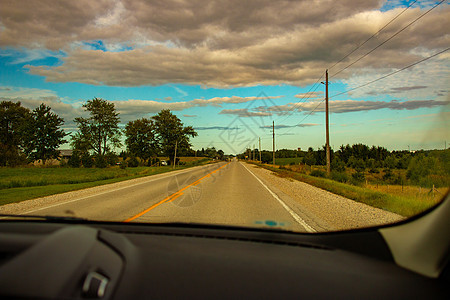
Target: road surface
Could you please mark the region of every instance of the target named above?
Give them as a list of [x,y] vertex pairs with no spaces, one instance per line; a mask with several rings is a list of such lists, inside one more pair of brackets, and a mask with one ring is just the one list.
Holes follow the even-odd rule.
[[[333,230],[332,222],[308,210],[307,205],[302,205],[290,196],[270,184],[254,166],[237,161],[223,162],[147,177],[136,182],[132,181],[128,184],[105,186],[102,191],[85,195],[74,192],[70,193],[77,196],[54,203],[39,205],[20,213],[59,216],[74,216],[95,220],[137,222],[183,222],[232,225],[251,227],[269,227],[304,232],[311,232]],[[311,199],[317,202],[321,199]]]

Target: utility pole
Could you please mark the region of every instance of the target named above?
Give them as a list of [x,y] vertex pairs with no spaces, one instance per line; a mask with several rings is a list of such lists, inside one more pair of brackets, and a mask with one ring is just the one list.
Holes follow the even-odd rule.
[[331,166],[330,159],[331,161],[330,155],[329,136],[329,108],[328,101],[329,103],[328,90],[328,68],[326,71],[326,80],[325,84],[326,88],[326,153],[327,171],[328,175],[330,172],[330,164]]
[[253,145],[253,154],[252,155],[254,161],[255,159],[255,145]]
[[177,140],[175,146],[174,160],[173,165],[173,170],[175,167],[176,160],[177,150]]
[[259,136],[259,161],[262,162],[261,155],[261,139]]
[[275,165],[275,133],[274,124],[274,120],[273,122],[273,165]]

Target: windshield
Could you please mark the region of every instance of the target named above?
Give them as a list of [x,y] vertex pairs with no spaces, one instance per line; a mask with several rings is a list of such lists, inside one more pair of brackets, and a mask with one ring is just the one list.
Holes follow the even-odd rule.
[[353,229],[397,222],[418,214],[440,202],[450,186],[449,105],[450,6],[446,1],[209,1],[154,1],[132,0],[102,1],[1,1],[0,23],[0,213],[12,215],[67,217],[102,221],[160,223],[192,223],[277,229],[308,233]]

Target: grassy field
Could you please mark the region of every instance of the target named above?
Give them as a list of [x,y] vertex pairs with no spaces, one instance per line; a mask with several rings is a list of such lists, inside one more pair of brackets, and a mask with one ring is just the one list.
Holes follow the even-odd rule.
[[[118,167],[111,167],[102,169],[92,168],[70,168],[48,167],[0,168],[0,205],[46,196],[59,193],[91,187],[145,176],[168,172],[173,170],[171,166],[163,166],[159,167],[139,167],[122,169]],[[209,159],[193,159],[187,161],[185,165],[175,168],[180,169],[208,163]]]
[[378,186],[378,188],[357,186],[338,182],[327,178],[315,177],[285,169],[281,169],[268,165],[258,165],[275,172],[280,176],[292,178],[309,184],[356,201],[370,205],[381,209],[399,214],[408,217],[415,215],[435,205],[441,200],[447,189],[439,189],[434,196],[430,196],[427,191],[423,191],[424,196],[417,196],[413,190],[410,194],[405,194],[405,186],[403,192],[404,194],[400,193],[401,186],[395,188],[391,187],[391,193],[384,191],[382,187]]

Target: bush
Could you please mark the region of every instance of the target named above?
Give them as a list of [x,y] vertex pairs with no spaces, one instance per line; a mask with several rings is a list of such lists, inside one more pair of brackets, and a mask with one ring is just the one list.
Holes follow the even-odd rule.
[[356,170],[356,172],[352,174],[350,182],[354,185],[361,185],[361,184],[365,179],[365,173],[358,170]]
[[344,172],[345,170],[345,163],[337,157],[335,157],[331,163],[331,169],[338,172]]
[[81,159],[79,151],[73,151],[72,156],[69,158],[68,163],[69,166],[75,168],[79,168],[81,165]]
[[160,159],[156,157],[152,157],[147,160],[147,164],[146,165],[150,167],[150,166],[159,165],[160,160],[158,160]]
[[67,167],[68,165],[68,163],[66,159],[61,159],[59,165],[61,167]]
[[393,177],[393,173],[392,173],[391,169],[385,169],[384,171],[385,173],[382,178],[383,178],[384,181],[388,181]]
[[107,163],[108,164],[112,166],[116,165],[118,161],[118,157],[115,153],[111,152],[109,152],[105,155],[105,159]]
[[324,177],[322,178],[326,177],[326,173],[324,171],[320,170],[313,170],[310,174],[311,176],[318,177]]
[[138,159],[137,158],[133,156],[134,157],[130,157],[130,158],[127,162],[128,167],[138,167],[139,163]]
[[375,168],[370,168],[368,172],[372,174],[376,174],[375,173],[377,174],[381,172],[377,169]]
[[87,152],[84,152],[81,157],[81,161],[84,167],[87,168],[91,168],[93,165],[93,160],[91,155]]
[[97,155],[95,158],[95,167],[98,168],[106,168],[108,164],[104,155]]
[[347,174],[343,172],[339,172],[333,171],[331,173],[331,179],[335,181],[341,182],[343,183],[348,182],[349,178]]

